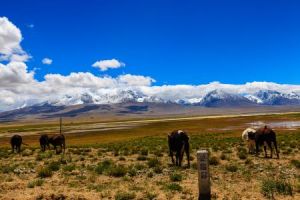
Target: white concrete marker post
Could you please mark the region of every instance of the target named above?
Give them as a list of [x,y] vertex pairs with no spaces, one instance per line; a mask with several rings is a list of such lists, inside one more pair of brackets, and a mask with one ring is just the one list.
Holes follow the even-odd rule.
[[210,178],[209,169],[208,155],[208,151],[206,150],[201,150],[197,151],[197,158],[198,176],[199,193],[199,197],[198,200],[210,200],[211,198]]

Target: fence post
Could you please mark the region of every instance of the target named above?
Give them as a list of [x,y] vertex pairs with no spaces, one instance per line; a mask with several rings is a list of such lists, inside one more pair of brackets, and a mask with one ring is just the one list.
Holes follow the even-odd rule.
[[198,200],[210,200],[211,198],[210,178],[209,170],[208,151],[206,150],[200,150],[198,151],[197,152],[197,159],[198,177],[199,195],[199,196]]

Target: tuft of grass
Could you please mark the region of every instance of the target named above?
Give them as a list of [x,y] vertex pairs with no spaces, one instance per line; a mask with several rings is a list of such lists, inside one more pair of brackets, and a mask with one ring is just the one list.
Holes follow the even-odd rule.
[[220,164],[220,162],[218,158],[219,157],[213,156],[209,158],[209,163],[210,165],[214,165],[215,166]]
[[142,149],[140,153],[140,155],[145,156],[149,155],[148,154],[148,149]]
[[243,151],[241,151],[237,153],[238,157],[242,160],[248,159],[247,158],[247,152]]
[[157,196],[157,194],[152,192],[147,191],[144,196],[146,198],[144,199],[150,200],[154,200]]
[[179,192],[183,190],[182,186],[176,183],[169,183],[171,184],[167,184],[166,187],[167,190],[175,191],[179,191]]
[[237,165],[236,165],[232,163],[228,164],[225,166],[225,168],[226,170],[230,172],[237,172],[238,168]]
[[300,168],[300,161],[298,160],[293,159],[292,161],[291,159],[291,164],[295,166],[296,168]]
[[44,182],[44,180],[42,179],[39,179],[31,181],[27,184],[28,189],[29,188],[33,188],[37,186],[42,186]]
[[153,168],[160,165],[160,161],[156,158],[150,158],[147,163],[149,167],[149,168]]
[[108,169],[114,165],[113,161],[111,160],[105,160],[99,163],[98,164],[95,168],[95,172],[98,174],[102,174],[107,171],[108,171]]
[[42,167],[38,169],[38,177],[43,178],[51,177],[53,174],[53,172],[47,167]]
[[52,171],[58,171],[60,168],[60,162],[54,161],[53,161],[48,164],[48,168]]
[[69,164],[71,165],[67,165],[63,167],[63,171],[68,172],[70,172],[76,169],[76,166],[73,164]]
[[179,182],[182,181],[183,178],[181,174],[175,172],[171,174],[170,173],[170,177],[169,175],[171,181],[175,182]]
[[136,194],[133,192],[118,191],[115,196],[115,200],[131,200],[136,198]]
[[272,179],[267,179],[262,181],[261,188],[261,193],[266,197],[269,199],[275,199],[275,194],[277,193],[283,195],[288,195],[292,196],[293,194],[293,189],[290,183],[289,183],[284,180],[278,179],[274,179],[270,178]]
[[147,159],[147,157],[143,155],[139,155],[137,158],[138,161],[146,161]]
[[109,169],[108,174],[109,175],[115,177],[122,177],[126,175],[127,173],[127,168],[125,166],[121,165],[115,165],[117,166],[113,166]]

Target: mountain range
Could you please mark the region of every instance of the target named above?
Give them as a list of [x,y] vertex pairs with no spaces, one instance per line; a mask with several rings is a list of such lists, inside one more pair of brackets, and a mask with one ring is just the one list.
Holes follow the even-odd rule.
[[[141,115],[152,115],[190,113],[196,114],[205,111],[214,114],[216,109],[237,109],[260,110],[261,108],[284,107],[300,107],[300,95],[294,92],[288,93],[284,93],[272,90],[260,90],[257,92],[250,94],[242,94],[230,92],[220,89],[216,89],[207,93],[202,97],[194,98],[185,98],[173,100],[173,101],[153,96],[146,95],[141,92],[132,90],[126,90],[111,94],[99,95],[91,93],[84,93],[75,96],[67,95],[59,98],[28,106],[24,106],[14,110],[2,112],[0,114],[0,121],[10,121],[34,116],[34,118],[52,118],[61,116],[66,117],[73,117],[85,115],[89,116],[93,115],[110,116]],[[209,108],[214,111],[209,111]]]

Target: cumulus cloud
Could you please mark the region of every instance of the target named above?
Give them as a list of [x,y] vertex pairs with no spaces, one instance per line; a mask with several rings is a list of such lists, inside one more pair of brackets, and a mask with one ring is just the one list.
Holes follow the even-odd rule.
[[22,37],[21,31],[11,22],[5,17],[0,17],[0,60],[26,61],[31,57],[21,48],[20,44],[23,38]]
[[53,61],[52,59],[48,58],[43,58],[42,61],[43,64],[47,65],[51,65]]
[[110,59],[112,60],[106,60],[96,61],[92,66],[96,68],[98,68],[102,71],[105,71],[109,69],[114,69],[119,68],[125,66],[125,64],[115,59]]

